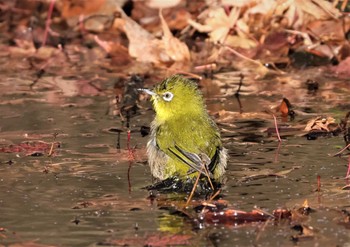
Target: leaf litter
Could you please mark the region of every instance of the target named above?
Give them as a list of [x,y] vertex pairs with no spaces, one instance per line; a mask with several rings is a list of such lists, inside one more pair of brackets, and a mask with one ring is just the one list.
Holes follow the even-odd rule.
[[[44,7],[50,7],[52,13],[47,13],[46,26],[42,22],[43,18],[39,14],[33,17],[40,25],[31,24],[28,17],[39,7],[26,1],[20,4],[5,2],[0,6],[5,12],[5,23],[13,26],[15,20],[7,16],[12,10],[22,22],[14,26],[14,32],[5,32],[4,37],[14,45],[7,46],[3,55],[21,58],[16,66],[29,68],[35,73],[24,86],[32,85],[27,90],[46,90],[49,83],[67,98],[73,98],[79,95],[92,96],[106,96],[106,88],[113,84],[108,78],[122,75],[121,91],[117,85],[109,96],[116,99],[112,110],[108,109],[111,114],[120,116],[123,131],[117,135],[129,135],[128,129],[133,125],[132,118],[138,116],[143,100],[133,91],[142,84],[153,85],[155,77],[162,77],[177,72],[190,74],[195,69],[197,78],[213,75],[217,80],[221,91],[225,91],[227,96],[236,95],[239,103],[239,95],[252,95],[258,91],[264,97],[271,91],[260,87],[256,82],[257,78],[277,78],[280,88],[289,83],[293,85],[302,81],[285,73],[285,68],[317,66],[324,72],[336,73],[346,78],[349,53],[346,35],[349,29],[349,17],[332,3],[325,1],[282,1],[276,2],[268,0],[239,2],[235,1],[224,1],[220,4],[190,3],[184,8],[184,1],[172,1],[170,6],[164,6],[164,1],[148,1],[145,5],[135,2],[135,8],[131,13],[116,6],[114,1],[103,1],[95,0],[88,4],[81,2],[74,4],[69,0],[41,1]],[[312,138],[342,136],[348,146],[348,117],[339,122],[335,116],[316,117],[296,100],[298,92],[292,98],[283,94],[272,108],[260,111],[246,111],[242,104],[239,111],[223,110],[213,111],[218,121],[230,129],[237,119],[259,119],[270,125],[254,129],[262,135],[281,132],[282,139],[289,135],[296,136],[295,132],[308,132]],[[244,211],[215,200],[202,201],[197,199],[186,208],[175,204],[183,201],[179,198],[168,212],[181,213],[199,228],[204,224],[233,226],[264,222],[268,223],[284,219],[291,220],[291,228],[298,233],[291,236],[292,242],[305,241],[316,238],[320,232],[307,222],[313,217],[304,213],[310,208],[306,204],[300,209],[277,209],[271,214],[259,209]],[[168,246],[189,244],[195,236],[182,234],[174,235],[151,233],[142,238],[112,239],[100,244]],[[47,155],[54,146],[54,155],[59,144],[34,141],[2,145],[1,152]],[[287,178],[300,165],[277,172],[273,169],[253,170],[241,179],[240,183],[271,177]],[[119,197],[107,196],[91,202],[87,201],[77,203],[77,209],[120,205]],[[128,141],[128,148],[118,153],[126,162],[143,162],[144,156],[138,159],[134,152],[145,153],[142,149],[131,147]],[[316,94],[322,85],[303,78],[309,94]],[[86,158],[109,161],[115,153],[111,147],[104,159],[97,154],[85,154]],[[314,118],[302,123],[293,123],[291,112]],[[348,211],[344,210],[338,224],[348,227]],[[134,83],[138,75],[130,73],[135,71],[153,79]],[[273,114],[278,114],[276,122],[288,122],[287,126],[273,125]],[[173,7],[177,20],[185,20],[180,23],[170,22]],[[20,104],[24,101],[8,100],[0,104]],[[93,71],[82,77],[68,77],[86,71]],[[238,74],[245,75],[239,84],[233,78]],[[221,85],[223,76],[228,77],[231,84]],[[98,144],[84,145],[89,149],[100,148]],[[146,210],[146,200],[141,200],[142,209]],[[89,67],[83,64],[82,60],[90,61]],[[125,202],[127,209],[134,202]],[[31,246],[29,241],[22,246]],[[308,63],[304,57],[312,58]],[[225,70],[232,70],[225,76]],[[285,87],[291,91],[297,88]],[[348,190],[348,184],[341,189]],[[74,105],[68,102],[67,107]],[[321,135],[314,134],[321,131]]]

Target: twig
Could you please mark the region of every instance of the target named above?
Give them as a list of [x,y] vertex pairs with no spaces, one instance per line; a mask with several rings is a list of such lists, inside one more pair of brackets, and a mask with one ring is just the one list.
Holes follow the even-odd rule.
[[79,16],[79,20],[78,22],[79,28],[82,33],[86,33],[85,25],[83,24],[85,24],[84,21],[85,21],[84,19],[84,15],[82,14],[80,15]]
[[130,144],[131,136],[131,132],[129,129],[127,132],[127,147],[130,152]]
[[274,63],[269,63],[269,67],[270,66],[275,70],[281,74],[287,74],[287,73],[278,68],[277,67]]
[[189,206],[188,205],[192,198],[199,181],[199,179],[203,171],[204,170],[209,182],[212,189],[214,192],[214,188],[215,189],[213,184],[211,180],[209,172],[205,164],[205,162],[202,162],[202,166],[201,169],[198,173],[197,179],[196,180],[194,184],[191,192],[185,206]]
[[53,142],[52,142],[50,150],[48,154],[48,157],[51,157],[53,153],[54,149],[55,141],[58,134],[57,132],[53,134]]
[[321,177],[319,174],[317,177],[317,192],[320,192],[321,190]]
[[196,66],[195,65],[194,70],[198,71],[207,70],[213,70],[217,68],[217,67],[216,63],[211,63],[209,64],[202,65]]
[[342,153],[347,149],[350,147],[350,143],[342,149],[340,151],[333,155],[333,157],[336,156],[340,156],[341,154]]
[[273,216],[274,217],[273,219],[269,219],[264,222],[261,227],[258,227],[258,233],[256,235],[255,242],[256,242],[260,239],[261,235],[265,230],[268,224],[269,224],[273,221],[275,217]]
[[196,188],[198,184],[200,176],[201,176],[201,172],[199,172],[196,180],[193,187],[188,199],[187,200],[186,205],[185,203],[185,207],[187,207],[192,199],[193,196]]
[[274,159],[274,163],[277,163],[278,162],[278,158],[281,145],[281,142],[279,142],[275,153]]
[[261,66],[262,66],[264,65],[260,62],[247,57],[244,55],[238,52],[230,47],[226,45],[223,45],[223,47],[227,49],[234,54],[239,57],[243,59],[258,65]]
[[244,75],[241,72],[239,76],[240,76],[240,78],[239,85],[235,94],[235,96],[237,100],[239,106],[240,112],[241,115],[243,113],[243,109],[242,104],[240,100],[240,94],[241,88],[243,84]]
[[48,152],[48,157],[51,157],[53,153],[54,147],[54,142],[52,142],[49,153]]
[[127,174],[128,184],[128,190],[129,194],[131,194],[132,188],[130,175],[131,171],[132,163],[130,159],[129,161],[129,165]]
[[[99,87],[94,84],[95,81],[101,81],[101,79],[97,77],[94,78],[90,80],[87,80],[87,82],[88,84],[99,92],[103,92],[103,90]],[[85,83],[86,82],[85,80],[81,81]]]
[[350,177],[350,156],[349,154],[348,167],[347,173],[345,179],[349,179]]
[[126,112],[126,127],[129,128],[130,126],[130,112],[128,109]]
[[135,160],[134,153],[130,146],[131,135],[131,131],[129,129],[127,132],[127,143],[128,155],[129,161],[131,161]]
[[[43,75],[45,73],[45,69],[43,68],[42,68],[36,73],[36,77],[33,81],[29,86],[31,90],[32,90],[34,86],[39,80]],[[47,65],[47,63],[44,64]],[[44,67],[43,65],[42,67]]]
[[214,187],[210,178],[209,172],[207,168],[203,162],[203,166],[207,177],[211,187],[213,190],[214,192]]
[[32,91],[33,89],[33,88],[37,83],[42,76],[44,75],[46,67],[47,67],[51,64],[53,60],[55,60],[60,53],[63,52],[62,46],[60,45],[58,45],[58,51],[55,51],[55,52],[45,63],[41,65],[37,73],[36,72],[36,77],[33,81],[29,86]]
[[132,165],[132,161],[136,160],[135,159],[133,150],[130,148],[131,132],[129,129],[127,132],[127,143],[128,155],[129,165],[127,174],[128,182],[128,190],[130,195],[132,189],[131,182],[130,174]]
[[50,27],[51,20],[51,16],[53,11],[54,5],[56,0],[51,0],[47,16],[46,24],[44,34],[42,45],[43,46],[47,45],[46,44],[47,39],[48,31]]
[[275,126],[277,137],[279,142],[281,142],[280,133],[279,135],[277,120],[274,114],[272,114],[272,115],[274,119]]
[[240,99],[240,95],[238,94],[234,96],[236,97],[239,108],[240,115],[241,114],[243,113],[243,107]]
[[118,132],[117,138],[117,142],[116,147],[119,151],[121,147],[120,146],[120,132]]
[[313,45],[313,43],[308,33],[295,30],[293,30],[285,29],[286,32],[289,33],[302,36],[302,37],[304,40],[304,44],[309,46],[312,45]]
[[220,194],[221,190],[220,188],[219,190],[218,190],[209,198],[209,202],[215,199],[216,196]]
[[348,1],[349,0],[344,0],[341,6],[341,10],[343,13],[347,5]]
[[240,76],[240,78],[239,85],[237,90],[235,94],[236,97],[238,97],[241,90],[242,85],[243,85],[244,76],[241,72],[239,76]]

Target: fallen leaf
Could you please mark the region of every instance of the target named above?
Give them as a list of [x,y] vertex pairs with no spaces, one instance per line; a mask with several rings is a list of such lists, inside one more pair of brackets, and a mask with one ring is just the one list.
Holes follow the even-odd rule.
[[322,42],[333,41],[340,41],[344,39],[344,31],[349,30],[350,26],[350,18],[346,16],[345,15],[344,19],[340,19],[324,20],[318,19],[309,23],[305,28],[305,30],[310,32],[313,36],[317,36],[318,40],[322,40]]
[[0,153],[24,153],[28,156],[41,156],[49,154],[51,148],[53,144],[54,146],[53,152],[55,153],[59,147],[61,145],[57,142],[54,143],[54,144],[41,141],[32,141],[30,142],[23,142],[18,144],[2,145],[0,147]]
[[259,210],[252,210],[251,212],[247,212],[238,210],[230,209],[224,209],[226,210],[213,211],[207,210],[206,212],[202,213],[200,217],[203,218],[206,223],[210,224],[219,225],[217,224],[230,225],[235,225],[254,222],[259,222],[268,220],[273,218],[274,217],[269,214],[267,214]]
[[129,52],[127,48],[119,43],[117,42],[106,41],[102,40],[96,35],[93,37],[97,44],[101,46],[110,56],[112,60],[112,64],[116,66],[120,66],[127,65],[131,63],[131,57],[129,56]]
[[282,118],[286,118],[288,116],[294,117],[295,113],[292,109],[293,108],[291,104],[287,98],[283,98],[281,104],[277,107],[275,109],[276,114],[277,112],[281,113]]
[[280,0],[277,4],[274,12],[275,16],[284,16],[288,21],[288,25],[293,27],[294,29],[298,29],[304,25],[308,22],[317,19],[321,19],[323,20],[331,18],[337,18],[341,15],[340,11],[333,6],[330,2],[324,1],[302,0]]
[[251,49],[256,47],[257,45],[257,43],[253,40],[249,38],[236,35],[228,35],[225,40],[224,44],[229,46],[232,47],[238,47],[244,49]]
[[204,25],[189,19],[188,23],[200,32],[209,32],[210,40],[215,43],[219,42],[223,44],[230,30],[234,25],[238,19],[240,12],[240,8],[232,8],[228,16],[225,11],[222,7],[212,8],[207,11],[206,16],[207,16],[204,21]]
[[144,62],[149,62],[157,64],[172,64],[175,62],[188,62],[190,59],[190,54],[187,46],[182,42],[176,38],[172,35],[160,12],[160,16],[162,20],[163,35],[162,40],[158,39],[146,30],[141,27],[140,25],[130,18],[120,9],[119,11],[121,12],[122,18],[118,19],[114,22],[114,26],[123,30],[125,33],[129,41],[129,47],[128,47],[130,56],[134,57],[137,61]]
[[331,131],[330,129],[330,125],[335,123],[335,119],[331,117],[323,117],[319,116],[314,119],[309,120],[307,124],[306,123],[305,131],[317,130],[322,131],[327,131],[327,132]]
[[163,41],[166,52],[171,59],[176,62],[181,61],[189,61],[190,59],[190,53],[188,48],[186,44],[182,42],[173,36],[167,24],[164,19],[161,11],[160,10],[159,15],[161,22],[163,32],[162,41]]
[[105,4],[106,0],[92,0],[87,3],[85,0],[60,0],[62,1],[58,1],[58,7],[61,8],[61,14],[63,18],[69,18],[75,16],[84,15],[88,15],[94,13],[95,13]]
[[[262,0],[258,1],[253,1],[257,4],[249,8],[248,9],[245,14],[248,18],[252,15],[259,14],[266,15],[274,9],[278,3],[277,4],[275,0]],[[252,0],[251,2],[253,2]]]
[[173,0],[169,1],[159,0],[148,0],[144,2],[148,7],[153,8],[161,9],[174,7],[180,4],[181,2],[181,0]]

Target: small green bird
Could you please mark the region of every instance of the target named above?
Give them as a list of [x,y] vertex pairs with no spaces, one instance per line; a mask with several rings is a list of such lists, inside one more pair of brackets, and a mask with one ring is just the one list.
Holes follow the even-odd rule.
[[147,152],[152,175],[158,179],[163,180],[174,177],[184,180],[198,176],[198,173],[203,174],[202,178],[209,177],[216,182],[219,182],[225,172],[227,164],[227,150],[223,147],[219,131],[215,123],[208,114],[200,91],[197,87],[197,84],[179,75],[176,75],[166,79],[156,86],[153,91],[146,89],[139,89],[152,96],[151,98],[156,115],[151,125],[151,137],[147,145]]

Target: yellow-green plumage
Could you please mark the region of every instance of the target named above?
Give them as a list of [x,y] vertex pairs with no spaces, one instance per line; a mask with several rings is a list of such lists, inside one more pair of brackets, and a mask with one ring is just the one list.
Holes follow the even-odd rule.
[[226,150],[222,145],[219,130],[214,122],[207,113],[201,92],[198,90],[197,85],[193,82],[180,76],[174,76],[165,80],[156,86],[153,91],[145,90],[152,95],[153,104],[156,114],[155,118],[151,126],[151,138],[147,145],[147,152],[150,166],[153,176],[162,180],[174,176],[178,176],[182,178],[197,176],[199,171],[204,175],[203,164],[206,165],[213,179],[219,180],[225,172],[226,164]]

